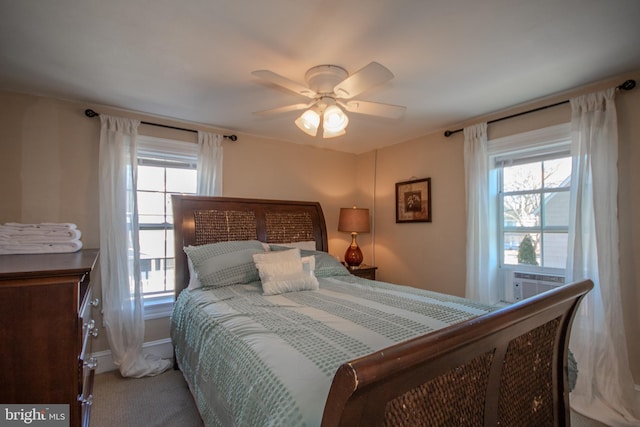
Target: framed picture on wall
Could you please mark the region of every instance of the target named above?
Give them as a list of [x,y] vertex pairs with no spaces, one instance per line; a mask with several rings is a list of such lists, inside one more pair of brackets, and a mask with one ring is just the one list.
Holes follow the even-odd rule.
[[420,179],[396,183],[395,185],[396,201],[396,223],[419,222],[432,222],[431,205],[431,178]]

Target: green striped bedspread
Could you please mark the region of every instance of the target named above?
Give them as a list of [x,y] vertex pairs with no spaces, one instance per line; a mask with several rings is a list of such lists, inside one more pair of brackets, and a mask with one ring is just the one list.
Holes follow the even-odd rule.
[[333,376],[341,364],[400,342],[491,311],[491,307],[453,296],[349,276],[319,278],[319,291],[292,292],[273,296],[262,296],[259,282],[224,287],[183,291],[176,302],[171,320],[171,335],[180,367],[188,383],[206,426],[319,426]]

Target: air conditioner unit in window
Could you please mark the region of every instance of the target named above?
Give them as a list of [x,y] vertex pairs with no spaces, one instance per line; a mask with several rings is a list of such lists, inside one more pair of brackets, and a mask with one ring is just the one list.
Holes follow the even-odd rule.
[[516,302],[533,296],[560,286],[565,285],[565,277],[561,276],[526,272],[510,271],[507,276],[505,294],[505,299],[509,302]]

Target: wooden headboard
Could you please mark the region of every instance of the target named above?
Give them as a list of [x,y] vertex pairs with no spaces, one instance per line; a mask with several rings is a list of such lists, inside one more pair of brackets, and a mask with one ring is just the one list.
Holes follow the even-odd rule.
[[175,297],[188,285],[189,275],[187,259],[182,247],[193,245],[199,245],[224,241],[247,240],[257,240],[267,243],[285,243],[305,241],[316,241],[316,250],[328,252],[327,230],[321,206],[318,202],[295,201],[178,195],[172,195],[174,224],[175,248]]

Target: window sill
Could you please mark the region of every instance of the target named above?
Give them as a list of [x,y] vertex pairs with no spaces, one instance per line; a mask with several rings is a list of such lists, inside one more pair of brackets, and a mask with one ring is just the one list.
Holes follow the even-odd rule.
[[144,304],[144,319],[147,320],[170,317],[173,308],[174,300],[174,296],[166,296],[162,297],[157,297],[145,299]]

